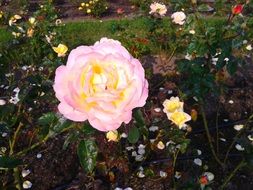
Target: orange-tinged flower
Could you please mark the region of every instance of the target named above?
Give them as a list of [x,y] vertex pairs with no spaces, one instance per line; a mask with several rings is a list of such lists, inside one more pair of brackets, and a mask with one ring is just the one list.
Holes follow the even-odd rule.
[[30,28],[28,28],[27,32],[27,36],[30,37],[32,37],[34,33],[34,29]]
[[235,6],[232,8],[232,14],[236,15],[241,13],[243,9],[243,5],[239,4]]
[[208,180],[207,176],[201,176],[201,178],[199,180],[200,184],[203,185],[207,185],[208,184]]

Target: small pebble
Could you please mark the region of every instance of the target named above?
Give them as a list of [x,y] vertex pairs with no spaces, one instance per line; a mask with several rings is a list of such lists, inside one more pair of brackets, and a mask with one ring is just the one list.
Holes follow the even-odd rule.
[[233,100],[228,100],[230,101],[227,103],[232,104],[235,102]]
[[159,141],[157,145],[157,148],[161,150],[163,150],[165,147],[164,143],[161,141]]
[[155,108],[154,111],[157,112],[161,112],[161,108]]
[[30,174],[31,173],[29,169],[27,170],[22,170],[22,174],[21,172],[23,178],[24,178]]
[[234,125],[234,129],[237,131],[241,131],[239,130],[243,129],[244,125],[240,124],[236,125]]
[[167,177],[167,173],[163,171],[160,171],[159,173],[160,177],[165,178]]
[[226,139],[224,138],[220,138],[221,141],[226,142]]
[[2,135],[3,138],[7,136],[8,134],[5,132],[3,132]]
[[246,149],[239,144],[236,144],[235,147],[238,151],[244,151]]
[[202,166],[202,160],[198,158],[195,158],[194,161],[195,164],[199,166]]

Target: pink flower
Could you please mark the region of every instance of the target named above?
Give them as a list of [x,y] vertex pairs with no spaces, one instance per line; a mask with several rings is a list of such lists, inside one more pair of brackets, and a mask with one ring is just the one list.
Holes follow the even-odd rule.
[[60,102],[58,109],[65,117],[71,120],[80,122],[88,119],[89,123],[95,128],[101,131],[109,131],[118,129],[122,123],[129,123],[132,117],[132,110],[137,107],[141,107],[145,105],[148,94],[148,83],[145,77],[144,70],[140,62],[131,56],[127,50],[119,42],[111,39],[103,38],[98,42],[97,42],[92,46],[80,46],[70,52],[66,66],[61,66],[57,68],[56,73],[54,87],[53,85],[57,97]]

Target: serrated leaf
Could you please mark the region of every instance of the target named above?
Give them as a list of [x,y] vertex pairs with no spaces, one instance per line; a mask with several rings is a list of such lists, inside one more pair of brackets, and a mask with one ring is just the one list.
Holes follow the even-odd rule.
[[77,152],[79,159],[81,165],[85,171],[86,172],[91,173],[95,167],[96,166],[96,162],[98,151],[95,141],[91,140],[82,140],[79,144],[77,151]]
[[22,161],[18,159],[11,157],[4,156],[0,157],[0,168],[13,168],[17,167],[17,166],[22,164]]
[[133,126],[134,127],[130,128],[128,136],[128,141],[133,144],[137,142],[139,140],[140,134],[139,129],[137,127]]

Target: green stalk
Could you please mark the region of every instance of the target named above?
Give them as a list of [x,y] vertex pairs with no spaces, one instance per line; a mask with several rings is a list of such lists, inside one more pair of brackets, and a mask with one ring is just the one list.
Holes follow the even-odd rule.
[[237,166],[230,174],[228,177],[227,175],[227,177],[223,183],[220,188],[222,190],[226,187],[229,182],[234,176],[238,170],[239,170],[247,164],[243,159]]
[[213,156],[216,161],[219,165],[223,167],[223,163],[221,161],[218,157],[215,151],[214,146],[213,146],[211,137],[207,122],[206,116],[202,105],[200,106],[201,112],[201,113],[204,124],[205,131],[207,136],[209,145]]

